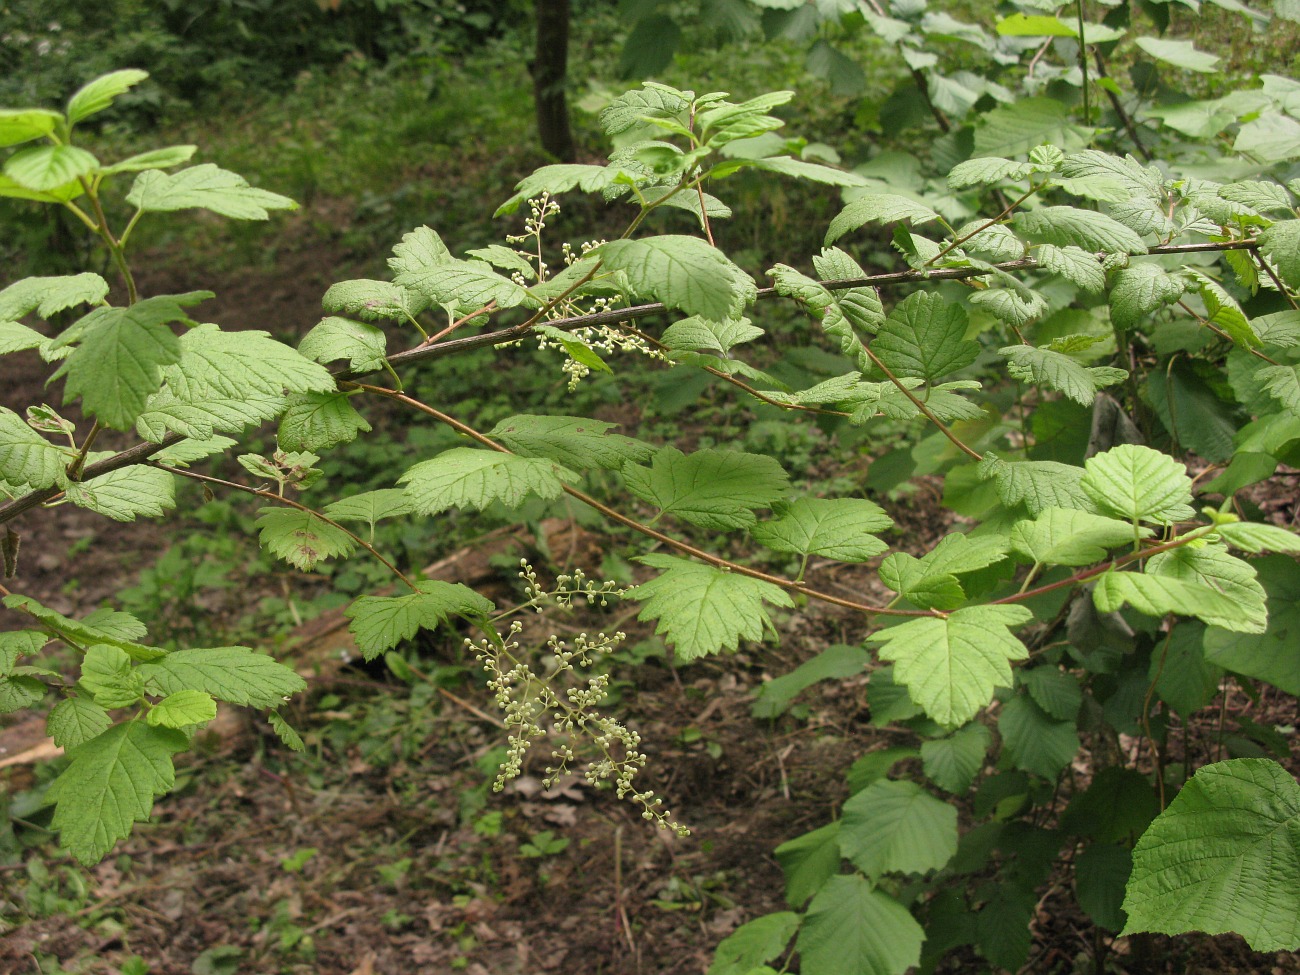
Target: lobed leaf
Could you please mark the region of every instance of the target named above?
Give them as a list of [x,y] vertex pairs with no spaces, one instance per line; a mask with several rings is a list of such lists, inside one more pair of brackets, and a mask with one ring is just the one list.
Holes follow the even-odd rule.
[[286,561],[303,571],[310,571],[318,562],[335,557],[348,557],[355,549],[355,540],[342,529],[329,523],[313,512],[289,507],[267,507],[259,510],[257,521],[260,545],[273,555]]
[[198,690],[233,704],[261,708],[276,708],[289,696],[305,689],[307,684],[293,670],[266,654],[241,646],[210,648],[194,648],[175,651],[160,659],[140,665],[138,672],[144,680],[149,694],[169,695],[182,690]]
[[820,975],[901,975],[919,962],[925,933],[905,907],[859,874],[829,878],[812,900],[800,929],[796,946],[805,968]]
[[495,608],[489,600],[462,585],[433,580],[424,580],[417,583],[418,592],[398,597],[363,596],[354,601],[344,613],[351,620],[350,629],[365,659],[369,660],[411,638],[420,628],[432,630],[445,623],[454,615],[472,620],[484,617]]
[[1162,452],[1134,444],[1122,444],[1087,460],[1080,487],[1103,513],[1133,522],[1146,521],[1167,525],[1193,518],[1191,483],[1184,465]]
[[708,448],[687,455],[669,445],[656,452],[649,467],[628,464],[623,471],[628,490],[634,495],[668,513],[705,528],[725,530],[754,526],[757,520],[752,509],[771,506],[788,492],[788,476],[774,458],[764,455]]
[[661,570],[661,574],[632,589],[628,597],[644,602],[638,620],[658,619],[655,632],[665,637],[680,657],[688,660],[714,653],[722,649],[736,650],[741,638],[757,641],[775,629],[763,603],[789,608],[793,603],[784,590],[770,583],[710,566],[665,555],[649,555],[638,558],[642,563]]
[[545,458],[525,458],[515,454],[461,447],[447,450],[433,458],[414,465],[397,480],[406,486],[406,495],[416,513],[435,514],[452,507],[470,507],[481,510],[497,500],[509,508],[517,507],[532,494],[547,501],[559,497],[563,490],[563,482],[578,480],[578,474]]
[[129,834],[135,822],[148,820],[155,797],[170,791],[175,781],[171,755],[187,748],[187,737],[174,730],[149,726],[142,722],[124,721],[69,751],[69,764],[45,792],[45,804],[57,804],[51,826],[60,833],[60,843],[83,865],[95,864],[121,839]]
[[297,209],[297,204],[287,197],[250,186],[243,177],[210,164],[201,164],[169,175],[161,170],[146,170],[140,173],[125,200],[142,212],[170,212],[188,209],[205,209],[234,219],[267,220],[270,210]]
[[893,522],[879,505],[864,499],[833,499],[803,498],[789,503],[777,502],[773,504],[774,516],[771,520],[754,524],[750,530],[753,539],[773,551],[793,553],[805,556],[816,555],[851,562],[864,562],[886,550],[888,546],[874,535],[893,526]]
[[723,320],[737,315],[742,307],[756,296],[756,287],[746,273],[712,245],[697,238],[678,235],[663,235],[637,240],[626,239],[607,242],[592,253],[601,259],[606,270],[624,271],[633,294],[653,298],[688,314],[715,320]]
[[595,469],[618,470],[626,464],[643,462],[655,454],[656,448],[634,438],[607,433],[616,424],[581,417],[528,415],[522,414],[501,421],[487,434],[520,456],[548,458],[576,471]]
[[921,874],[942,868],[958,850],[957,808],[933,796],[912,781],[882,779],[852,796],[844,805],[839,834],[840,852],[874,882],[884,873]]
[[1009,628],[1029,622],[1033,615],[1021,605],[962,607],[944,618],[917,618],[870,635],[868,641],[881,644],[880,658],[894,663],[894,681],[906,685],[910,696],[933,720],[950,727],[966,723],[991,701],[995,688],[1013,684],[1009,661],[1025,659],[1029,653]]

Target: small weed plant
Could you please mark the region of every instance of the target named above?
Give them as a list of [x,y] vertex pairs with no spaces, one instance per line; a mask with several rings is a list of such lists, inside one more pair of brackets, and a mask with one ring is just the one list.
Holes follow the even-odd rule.
[[[551,603],[630,601],[683,660],[774,637],[780,614],[819,601],[861,620],[859,645],[834,645],[758,695],[756,712],[775,717],[810,683],[868,672],[872,721],[908,728],[916,744],[872,751],[853,765],[839,816],[778,848],[791,909],[748,922],[719,946],[712,975],[771,975],[797,961],[805,975],[897,975],[961,950],[1013,971],[1028,960],[1039,893],[1055,870],[1095,925],[1098,968],[1111,934],[1237,932],[1261,952],[1300,947],[1300,785],[1277,759],[1290,756],[1277,729],[1243,724],[1230,758],[1196,767],[1188,721],[1233,684],[1300,695],[1298,536],[1257,516],[1259,491],[1294,492],[1288,465],[1300,465],[1300,83],[1272,74],[1209,101],[1126,92],[1100,68],[1121,42],[1179,70],[1212,71],[1213,61],[1183,42],[1131,35],[1126,18],[1101,24],[1036,3],[998,22],[997,55],[1022,66],[1018,87],[966,77],[971,96],[933,81],[928,100],[948,129],[933,151],[935,174],[894,186],[880,166],[856,173],[804,156],[805,142],[782,133],[786,90],[739,101],[648,82],[609,101],[600,120],[617,147],[605,163],[546,166],[522,180],[497,215],[530,208],[522,234],[457,257],[430,226],[411,230],[392,251],[389,280],[342,280],[324,294],[325,317],[292,348],[265,334],[200,322],[207,293],[141,295],[127,254],[138,223],[183,210],[256,221],[295,204],[172,145],[105,162],[78,144],[78,127],[146,77],[142,70],[115,70],[78,90],[64,108],[0,111],[1,194],[61,208],[101,242],[120,287],[94,272],[20,280],[0,291],[0,354],[37,351],[81,421],[42,404],[0,414],[0,507],[7,579],[19,573],[19,517],[40,505],[72,504],[120,521],[166,515],[180,480],[264,500],[255,526],[265,552],[302,570],[355,555],[377,560],[400,591],[359,596],[346,611],[365,657],[386,655],[420,631],[463,620],[509,734],[498,785],[519,773],[533,743],[549,741],[548,777],[584,770],[662,828],[689,833],[635,777],[646,760],[636,733],[608,712],[601,660],[617,650],[623,633],[578,634],[527,646],[520,617]],[[225,701],[262,712],[289,749],[303,744],[278,709],[305,685],[294,671],[250,646],[156,646],[145,621],[112,606],[73,620],[10,588],[0,591],[28,627],[0,634],[0,710],[41,707],[69,762],[45,795],[63,846],[86,865],[102,859],[174,784],[173,759]],[[516,415],[483,430],[451,404],[411,395],[408,379],[430,360],[519,343],[543,346],[573,385],[595,372],[703,374],[753,410],[836,434],[905,430],[904,472],[938,478],[959,526],[925,551],[890,549],[886,511],[862,496],[819,497],[762,449],[682,448],[639,440],[587,415]],[[374,544],[376,523],[565,499],[648,542],[630,589],[571,573],[549,586],[523,565],[524,603],[503,608],[467,587],[406,572]],[[762,287],[715,244],[728,178],[742,172],[822,183],[844,193],[821,252],[774,266]],[[335,496],[316,464],[369,432],[365,408],[379,399],[456,433],[458,443],[392,470],[391,487]],[[767,310],[784,305],[809,316],[813,344],[843,368],[812,387],[794,387],[754,364]],[[557,245],[546,236],[558,199],[577,190],[628,208],[621,237]],[[924,32],[955,32],[910,1],[862,12],[925,69]],[[869,563],[892,596],[879,601],[818,587],[810,563]],[[276,421],[276,450],[241,454],[238,437]],[[42,666],[43,651],[59,642],[78,655],[75,675]],[[886,236],[898,267],[868,274],[854,253],[878,252]],[[538,832],[521,855],[546,859],[567,842]],[[656,232],[664,211],[692,218],[697,234]],[[122,451],[95,449],[106,429],[138,438]]]

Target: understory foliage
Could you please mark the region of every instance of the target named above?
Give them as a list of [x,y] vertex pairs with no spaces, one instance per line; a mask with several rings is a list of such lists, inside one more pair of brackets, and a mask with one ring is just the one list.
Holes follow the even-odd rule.
[[[630,601],[683,660],[774,637],[780,617],[810,600],[838,605],[861,618],[860,645],[834,645],[758,695],[755,711],[775,718],[805,686],[868,671],[872,722],[909,728],[918,744],[868,752],[849,771],[849,797],[834,820],[779,847],[791,910],[750,921],[720,945],[712,974],[774,973],[796,956],[808,975],[894,975],[972,948],[999,969],[1026,963],[1038,893],[1053,870],[1063,871],[1096,927],[1117,934],[1239,931],[1257,951],[1300,947],[1300,786],[1268,752],[1286,755],[1281,735],[1261,727],[1226,760],[1194,769],[1171,731],[1218,698],[1225,681],[1300,695],[1300,661],[1291,638],[1300,591],[1300,537],[1252,517],[1251,493],[1300,461],[1300,83],[1272,74],[1212,100],[1164,103],[1089,73],[1128,33],[1034,4],[997,24],[1009,59],[1032,53],[1020,95],[1003,85],[981,89],[997,106],[936,142],[929,173],[894,162],[849,171],[803,155],[807,143],[782,133],[787,90],[740,101],[648,82],[608,102],[600,119],[615,147],[604,164],[546,166],[522,180],[497,214],[526,213],[521,234],[457,257],[432,227],[412,229],[392,250],[389,279],[339,281],[322,298],[326,316],[293,349],[265,334],[201,322],[206,293],[139,295],[127,253],[138,221],[194,208],[246,221],[295,205],[175,145],[105,162],[77,144],[77,127],[146,77],[132,68],[96,78],[61,109],[0,111],[1,194],[64,208],[107,248],[121,290],[96,273],[21,280],[0,291],[0,355],[35,349],[85,421],[75,423],[44,403],[0,416],[0,522],[43,504],[70,503],[123,522],[172,510],[178,478],[265,500],[256,525],[264,549],[301,570],[351,556],[380,559],[396,589],[359,597],[347,611],[358,647],[375,659],[424,630],[464,620],[511,736],[499,783],[520,772],[534,743],[547,740],[549,776],[576,769],[635,803],[652,824],[689,833],[635,777],[646,760],[636,733],[606,709],[600,662],[624,637],[604,632],[522,646],[517,616],[550,603]],[[252,647],[157,647],[143,621],[111,607],[74,620],[0,586],[29,628],[0,635],[0,711],[47,706],[50,734],[71,760],[46,794],[63,844],[83,864],[101,860],[173,785],[173,759],[225,701],[262,711],[287,748],[303,744],[276,709],[305,685],[292,670]],[[805,476],[762,452],[652,444],[590,417],[520,414],[483,430],[449,404],[413,397],[402,380],[431,359],[520,341],[550,349],[573,385],[594,372],[701,371],[749,405],[836,433],[884,431],[902,474],[938,478],[960,526],[922,553],[890,543],[891,518],[871,499],[810,495]],[[373,543],[376,523],[566,498],[647,539],[633,588],[572,574],[546,585],[525,565],[523,602],[502,608],[469,588],[404,572]],[[729,177],[743,171],[821,183],[844,193],[820,253],[775,265],[764,288],[714,244]],[[463,442],[394,472],[391,487],[341,497],[323,492],[317,462],[371,430],[364,411],[377,397],[459,433]],[[825,378],[795,387],[774,376],[764,315],[783,304],[807,315]],[[619,239],[558,244],[546,236],[558,196],[593,193],[629,213]],[[879,604],[817,588],[809,565],[870,562],[893,597]],[[1182,42],[1138,36],[1137,49],[1191,71],[1210,67]],[[859,258],[886,234],[899,269],[869,275]],[[269,420],[278,423],[275,451],[241,454],[238,441]],[[56,641],[80,655],[75,678],[40,663]],[[118,452],[95,449],[101,430],[133,432],[139,444]],[[656,232],[664,210],[693,219],[695,234]],[[125,191],[126,223],[112,225],[102,200]],[[915,3],[862,14],[906,25]],[[1036,71],[1082,96],[1061,100],[1034,81]],[[21,538],[8,531],[5,574],[13,577]],[[231,456],[222,477],[195,469]],[[897,770],[914,758],[924,776]]]

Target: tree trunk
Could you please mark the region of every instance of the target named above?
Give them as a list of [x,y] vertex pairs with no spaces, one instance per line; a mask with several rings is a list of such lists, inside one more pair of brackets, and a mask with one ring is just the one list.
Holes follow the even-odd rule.
[[567,82],[567,60],[570,16],[570,0],[536,0],[536,37],[535,58],[532,68],[537,119],[541,145],[549,153],[564,162],[573,162],[575,151],[569,121],[566,90]]

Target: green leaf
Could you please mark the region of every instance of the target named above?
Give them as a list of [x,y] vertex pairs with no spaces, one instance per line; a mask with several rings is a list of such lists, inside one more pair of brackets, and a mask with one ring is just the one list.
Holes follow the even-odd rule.
[[1004,181],[1018,182],[1039,171],[1040,167],[1028,162],[1019,162],[999,157],[992,156],[970,159],[965,161],[952,168],[947,177],[949,188],[958,189],[979,185],[990,185]]
[[1000,320],[1019,329],[1048,313],[1049,307],[1045,298],[1039,293],[1028,288],[1009,275],[1002,279],[1007,286],[988,287],[971,294],[968,299],[970,303],[989,312]]
[[1077,901],[1095,924],[1113,931],[1119,930],[1126,924],[1126,916],[1121,909],[1125,888],[1132,871],[1132,853],[1127,847],[1109,845],[1091,844],[1075,860],[1075,884]]
[[1150,781],[1141,773],[1133,769],[1107,765],[1099,771],[1086,790],[1073,796],[1061,820],[1061,829],[1070,835],[1088,837],[1099,843],[1114,843],[1133,844],[1160,812],[1160,800]]
[[72,458],[69,454],[52,444],[23,420],[19,415],[0,406],[0,480],[35,490],[49,487],[55,484]]
[[167,325],[172,322],[189,320],[184,308],[212,296],[210,292],[196,292],[192,294],[147,298],[127,308],[103,308],[93,311],[78,323],[80,341],[65,364],[67,372],[66,397],[81,396],[86,410],[114,429],[129,430],[142,412],[148,399],[161,386],[164,367],[179,363],[182,351],[182,342]]
[[144,692],[144,679],[133,667],[131,658],[120,648],[104,644],[95,644],[88,648],[82,661],[79,685],[92,696],[96,704],[107,709],[127,707],[134,705]]
[[51,826],[60,833],[60,844],[85,866],[96,863],[121,839],[129,834],[134,822],[148,820],[155,797],[170,791],[175,782],[171,756],[187,747],[187,737],[171,729],[152,727],[138,721],[125,721],[69,751],[70,763],[45,793],[45,804],[57,804]]
[[325,507],[321,513],[335,521],[357,521],[364,522],[372,526],[381,519],[410,514],[413,508],[403,489],[393,488],[365,492],[336,500]]
[[148,72],[137,69],[123,69],[97,77],[77,91],[70,100],[67,107],[67,117],[69,126],[74,125],[85,118],[108,108],[117,97],[148,77]]
[[1142,614],[1159,618],[1170,613],[1199,618],[1236,632],[1258,633],[1260,629],[1257,612],[1252,612],[1249,607],[1240,607],[1232,600],[1209,586],[1177,578],[1111,569],[1097,578],[1093,592],[1093,602],[1103,613],[1118,612],[1126,603]]
[[630,90],[611,101],[600,113],[599,120],[607,135],[615,136],[634,128],[649,119],[670,119],[687,111],[694,94],[647,81],[640,89]]
[[755,968],[778,957],[784,951],[800,926],[800,915],[786,911],[761,916],[739,927],[718,945],[707,975],[750,975]]
[[1256,554],[1267,551],[1295,554],[1300,554],[1300,536],[1286,529],[1266,524],[1243,522],[1228,522],[1216,526],[1216,531],[1231,547]]
[[171,473],[154,468],[137,465],[109,472],[87,481],[68,483],[65,493],[66,498],[74,504],[121,522],[133,522],[138,516],[160,517],[175,506],[175,478]]
[[210,648],[195,648],[176,651],[159,660],[141,665],[138,669],[150,694],[169,695],[186,689],[203,691],[218,699],[234,704],[260,708],[277,708],[289,696],[305,689],[307,684],[293,670],[268,655],[241,646]]
[[539,303],[523,286],[493,270],[491,266],[481,261],[463,261],[452,259],[441,259],[436,263],[408,267],[395,275],[395,283],[414,292],[432,304],[452,307],[459,313],[476,311],[493,302],[501,309],[523,306],[536,307]]
[[165,387],[148,401],[136,424],[137,431],[144,439],[160,444],[169,430],[197,440],[211,441],[216,430],[238,432],[249,426],[277,417],[284,404],[282,396],[262,394],[225,396],[212,392],[205,395],[200,387],[195,392],[199,402],[182,402],[170,388]]
[[701,527],[722,530],[751,527],[757,523],[752,509],[770,506],[788,492],[788,477],[778,463],[769,456],[709,448],[685,454],[673,447],[664,447],[655,454],[650,467],[629,465],[623,469],[628,490],[634,495],[668,513]]
[[1138,842],[1133,855],[1133,869],[1123,906],[1129,917],[1122,935],[1145,931],[1174,934],[1195,930],[1213,934],[1237,932],[1257,951],[1295,950],[1300,944],[1300,784],[1276,762],[1260,759],[1239,759],[1203,766]]
[[194,690],[180,690],[169,695],[152,707],[147,714],[147,723],[152,726],[159,726],[178,729],[204,724],[216,717],[217,709],[216,703],[212,696],[202,691]]
[[925,775],[938,786],[948,792],[957,795],[965,794],[983,767],[987,753],[992,741],[992,734],[983,724],[971,723],[945,738],[923,741],[920,749]]
[[268,720],[272,729],[284,744],[293,751],[302,753],[305,749],[305,744],[301,737],[293,727],[288,724],[278,711],[272,710],[268,715]]
[[326,363],[341,359],[348,359],[351,369],[360,372],[368,372],[382,368],[386,353],[386,337],[383,331],[376,326],[332,316],[323,319],[299,340],[298,351],[301,355],[319,363]]
[[854,795],[844,804],[839,836],[840,852],[874,882],[884,873],[921,874],[942,868],[956,852],[958,837],[956,809],[911,781],[882,779]]
[[1073,721],[1078,717],[1083,697],[1078,679],[1072,674],[1051,664],[1019,670],[1020,682],[1032,700],[1050,717],[1062,721]]
[[833,644],[792,671],[760,685],[751,709],[752,714],[759,718],[775,718],[785,711],[798,694],[819,681],[846,678],[862,674],[870,660],[869,655],[861,647]]
[[21,149],[4,163],[4,174],[21,187],[38,192],[53,192],[88,175],[98,168],[99,162],[92,154],[76,146],[64,145],[50,145]]
[[960,305],[947,302],[938,292],[917,291],[910,295],[893,310],[872,343],[872,348],[882,363],[898,376],[917,377],[932,381],[971,364],[980,354],[979,344],[964,339],[967,326],[967,314]]
[[1166,454],[1140,445],[1123,444],[1087,459],[1080,487],[1102,513],[1133,522],[1146,521],[1168,525],[1193,518],[1191,482],[1183,465]]
[[0,147],[11,146],[50,135],[63,120],[63,116],[58,113],[43,109],[0,109]]
[[1163,369],[1152,370],[1147,376],[1148,399],[1164,426],[1176,440],[1208,460],[1224,463],[1232,457],[1235,449],[1234,440],[1239,424],[1235,410],[1218,395],[1215,386],[1222,374],[1180,356]]
[[1013,216],[1013,225],[1017,231],[1039,242],[1061,246],[1074,246],[1096,252],[1139,254],[1146,252],[1146,245],[1137,233],[1112,218],[1100,213],[1067,206],[1049,206],[1019,211]]
[[665,637],[682,659],[692,659],[714,653],[722,649],[736,650],[740,638],[757,641],[775,630],[763,603],[789,608],[794,604],[784,590],[770,583],[710,566],[665,555],[649,555],[638,558],[640,562],[662,571],[660,575],[632,589],[628,597],[644,602],[638,620],[658,619],[655,632]]
[[544,192],[554,195],[572,190],[576,188],[588,193],[599,192],[622,182],[631,181],[632,177],[628,171],[616,165],[605,166],[582,164],[558,164],[542,167],[516,184],[516,193],[495,211],[494,218],[515,212],[524,201],[540,197]]
[[1059,247],[1049,244],[1044,244],[1039,246],[1036,252],[1037,259],[1043,268],[1059,275],[1074,284],[1087,293],[1099,293],[1105,289],[1105,273],[1095,254],[1076,247]]
[[880,658],[894,663],[894,680],[907,686],[910,696],[933,719],[948,728],[966,723],[991,701],[995,688],[1012,686],[1010,660],[1027,659],[1028,651],[1009,629],[1028,622],[1033,615],[1023,606],[972,606],[954,611],[945,618],[918,618],[869,635],[868,641],[881,644]]
[[168,212],[198,208],[205,209],[233,219],[268,220],[270,210],[297,209],[297,204],[289,198],[250,186],[243,177],[210,164],[201,164],[169,175],[159,170],[147,170],[139,174],[126,198],[127,202],[143,212]]
[[197,145],[177,145],[148,151],[134,155],[101,169],[100,173],[105,176],[126,172],[138,172],[149,169],[166,169],[188,162],[197,150]]
[[[1134,527],[1128,523],[1078,510],[1050,507],[1042,510],[1034,521],[1018,521],[1010,532],[1010,543],[1013,551],[1032,563],[1074,566],[1091,565],[1106,558],[1109,549],[1131,545],[1135,540]],[[1151,529],[1142,528],[1138,531],[1143,538],[1152,535]]]
[[69,697],[61,701],[51,710],[47,720],[47,732],[57,746],[66,749],[72,749],[102,734],[112,723],[106,710],[98,704],[83,697]]
[[85,191],[79,180],[71,182],[47,192],[36,191],[24,187],[8,176],[0,175],[0,197],[4,197],[28,200],[45,203],[62,204],[82,196]]
[[322,306],[326,312],[343,315],[354,315],[366,321],[378,321],[383,320],[404,321],[413,318],[428,306],[428,300],[394,283],[379,280],[358,279],[334,283],[327,291],[322,300]]
[[1208,624],[1240,632],[1265,632],[1267,625],[1266,592],[1256,577],[1256,570],[1251,564],[1229,554],[1224,547],[1207,544],[1200,546],[1188,545],[1153,556],[1147,563],[1146,572],[1150,574],[1200,584],[1223,594],[1235,604],[1235,611],[1229,618],[1219,618],[1206,611],[1197,615]]
[[786,877],[786,900],[792,907],[799,907],[815,894],[829,878],[839,872],[841,858],[838,842],[839,821],[836,820],[777,846],[774,854]]
[[864,499],[834,499],[802,498],[791,503],[775,502],[773,506],[775,518],[751,526],[751,535],[757,542],[774,551],[805,555],[816,555],[848,562],[864,562],[886,550],[887,545],[874,535],[893,526],[893,522],[879,505]]
[[[143,626],[128,630],[118,618],[127,614],[115,614],[112,619],[104,619],[99,612],[90,614],[84,621],[78,622],[48,609],[30,597],[15,594],[2,598],[3,605],[10,609],[27,613],[60,636],[70,638],[70,642],[80,645],[105,644],[122,650],[132,659],[138,661],[151,661],[167,655],[167,651],[160,648],[146,646],[133,641],[144,636]],[[134,622],[134,617],[126,617]]]
[[1008,357],[1007,369],[1012,378],[1025,382],[1042,385],[1062,393],[1082,406],[1091,406],[1098,389],[1125,380],[1128,375],[1126,370],[1108,367],[1087,367],[1069,356],[1048,348],[1036,348],[1026,345],[1014,345],[999,349],[999,354]]
[[1068,109],[1062,102],[1050,97],[1020,98],[1011,104],[999,106],[984,114],[974,133],[974,155],[979,156],[999,156],[1008,157],[1020,155],[1046,143],[1065,148],[1081,148],[1089,141],[1093,130],[1074,124]]
[[361,432],[370,432],[372,426],[354,409],[349,394],[338,392],[297,394],[291,397],[281,419],[277,437],[280,448],[289,451],[310,451],[325,450],[338,444],[350,442]]
[[1068,25],[1055,16],[1029,15],[1017,12],[999,20],[995,27],[997,34],[1007,36],[1062,37],[1073,38],[1077,36],[1077,29]]
[[17,322],[7,321],[0,321],[0,355],[44,346],[48,340],[46,336]]
[[21,630],[0,633],[0,674],[9,674],[22,656],[29,656],[38,653],[51,639],[46,633],[33,630]]
[[802,968],[820,975],[901,975],[918,962],[925,935],[923,929],[899,902],[882,891],[874,889],[867,879],[859,875],[833,876],[815,896],[801,926],[796,947],[802,960]]
[[456,616],[471,620],[484,617],[495,608],[491,602],[463,585],[431,580],[417,582],[418,592],[398,597],[360,596],[344,613],[351,620],[350,629],[366,660],[370,660],[410,638],[421,628],[432,630]]
[[1283,280],[1294,289],[1300,289],[1300,220],[1293,220],[1275,222],[1260,234],[1258,239],[1262,252],[1273,260]]
[[1096,507],[1080,486],[1085,473],[1083,468],[1051,461],[1029,461],[1007,462],[990,453],[979,465],[979,472],[983,478],[995,478],[1000,501],[1009,508],[1024,504],[1035,517],[1050,508],[1057,507],[1093,512]]
[[847,233],[856,230],[869,223],[888,223],[907,222],[913,225],[921,224],[940,219],[940,215],[929,207],[909,198],[892,194],[864,194],[850,201],[832,221],[826,233],[824,243],[829,246]]
[[235,440],[222,436],[216,436],[203,440],[185,439],[153,455],[152,460],[164,464],[184,468],[195,462],[217,454],[222,454],[238,444]]
[[750,341],[765,334],[763,329],[753,326],[747,318],[729,319],[718,321],[693,316],[674,323],[666,329],[661,337],[661,342],[671,351],[703,351],[716,354],[725,354],[737,345]]
[[1162,268],[1154,264],[1137,263],[1114,273],[1109,296],[1112,322],[1121,329],[1129,329],[1149,322],[1156,311],[1177,301],[1184,292],[1183,284],[1171,276]]
[[1013,767],[1053,780],[1073,759],[1081,746],[1074,721],[1056,721],[1026,695],[1017,695],[1004,704],[998,718],[999,735],[1002,739],[1004,755]]
[[964,601],[965,595],[956,579],[957,575],[983,569],[1001,560],[1008,553],[1007,539],[995,535],[971,536],[956,532],[942,538],[934,548],[919,560],[907,553],[893,553],[882,562],[879,570],[881,581],[917,606],[924,608],[950,609]]
[[1186,272],[1196,284],[1207,311],[1209,320],[1227,333],[1235,343],[1247,348],[1256,347],[1261,343],[1236,300],[1217,282],[1203,273],[1193,268],[1186,268]]
[[547,501],[559,497],[563,490],[563,482],[578,480],[575,473],[547,459],[524,458],[515,454],[461,447],[447,450],[433,458],[414,465],[397,480],[406,486],[406,495],[418,514],[435,514],[452,507],[471,507],[481,510],[496,500],[510,508],[517,507],[533,494]]
[[1153,654],[1148,676],[1155,684],[1160,699],[1185,718],[1212,702],[1219,695],[1224,669],[1206,659],[1203,646],[1206,629],[1204,625],[1192,622],[1180,622],[1173,630],[1162,647]]
[[1135,43],[1154,58],[1186,70],[1201,73],[1209,73],[1217,71],[1216,65],[1220,57],[1196,50],[1192,42],[1148,37],[1136,37]]
[[354,539],[340,528],[325,521],[313,512],[287,507],[267,507],[259,510],[257,521],[260,545],[273,555],[286,561],[303,571],[310,571],[318,562],[335,557],[347,557],[354,551],[356,543]]
[[868,185],[868,180],[854,172],[837,169],[829,166],[783,156],[772,156],[756,159],[741,159],[722,164],[713,171],[715,176],[725,175],[734,169],[755,169],[807,180],[825,185],[844,187],[856,187]]
[[654,455],[656,448],[634,438],[607,433],[615,424],[603,421],[579,417],[520,414],[502,421],[487,434],[523,457],[546,457],[576,471],[594,469],[618,470],[627,462],[642,462]]
[[605,270],[624,270],[633,294],[657,299],[669,307],[709,319],[720,320],[735,316],[756,295],[756,288],[746,273],[733,263],[720,251],[699,238],[676,235],[664,235],[636,240],[616,240],[602,245],[593,253],[601,259]]
[[332,392],[335,388],[334,378],[323,367],[260,331],[226,332],[211,324],[201,324],[181,335],[181,356],[178,363],[164,368],[164,378],[179,401],[200,406],[209,405],[212,399],[230,398],[239,401],[251,400],[257,395],[281,398],[285,392]]
[[47,320],[59,312],[80,304],[101,304],[109,292],[109,284],[98,274],[86,272],[74,275],[47,277],[30,277],[20,280],[0,291],[0,320],[9,319],[16,320],[34,312]]
[[[142,640],[147,634],[147,628],[138,618],[126,612],[104,608],[100,608],[86,615],[82,621],[82,627],[92,628],[99,634],[121,640]],[[134,656],[133,659],[142,659]]]
[[15,676],[0,676],[0,714],[7,714],[29,707],[39,701],[45,695],[47,688],[43,682],[35,677],[27,675],[17,675]]
[[1294,652],[1294,638],[1300,627],[1300,569],[1292,557],[1274,555],[1250,561],[1267,594],[1268,626],[1266,632],[1261,634],[1234,632],[1218,628],[1206,630],[1204,641],[1204,658],[1208,663],[1242,675],[1267,681],[1287,694],[1300,695],[1300,656]]

